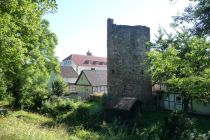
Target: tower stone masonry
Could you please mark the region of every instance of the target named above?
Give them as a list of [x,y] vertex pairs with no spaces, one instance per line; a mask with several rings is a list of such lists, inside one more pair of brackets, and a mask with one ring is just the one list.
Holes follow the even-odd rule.
[[117,25],[113,23],[113,19],[107,19],[107,40],[108,70],[108,95],[115,97],[135,97],[139,100],[144,103],[151,101],[152,97],[152,92],[150,75],[147,71],[147,67],[145,63],[146,57],[146,52],[150,50],[146,47],[146,42],[150,41],[150,28],[143,26],[139,26]]

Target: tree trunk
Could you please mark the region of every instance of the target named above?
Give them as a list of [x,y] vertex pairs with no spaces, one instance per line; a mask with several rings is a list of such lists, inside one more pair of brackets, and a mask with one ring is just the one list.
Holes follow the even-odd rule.
[[13,108],[16,109],[20,109],[21,107],[21,103],[20,102],[22,95],[22,84],[21,79],[16,79],[13,81],[13,85],[11,90],[12,92],[12,96],[14,97]]

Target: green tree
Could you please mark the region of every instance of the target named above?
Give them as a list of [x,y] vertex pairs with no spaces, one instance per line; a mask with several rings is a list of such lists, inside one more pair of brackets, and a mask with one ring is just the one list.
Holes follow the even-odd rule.
[[210,81],[210,42],[203,38],[193,37],[186,33],[177,33],[175,36],[167,34],[167,38],[164,38],[165,33],[161,32],[153,46],[152,49],[148,54],[148,60],[151,67],[150,68],[152,75],[153,80],[157,83],[166,83],[168,90],[176,92],[184,95],[184,108],[186,112],[188,110],[188,106],[189,96],[194,96],[199,98],[206,102],[209,100],[210,92],[210,87],[209,89]]
[[181,15],[177,16],[174,17],[175,21],[173,24],[173,26],[177,27],[177,26],[186,28],[191,31],[192,34],[201,36],[205,35],[209,36],[210,34],[210,1],[208,0],[190,0],[195,2],[194,3],[189,5],[189,6],[185,8],[185,10]]
[[49,78],[49,72],[54,69],[58,71],[58,62],[54,55],[54,50],[57,43],[57,39],[55,35],[49,29],[49,24],[46,20],[42,20],[42,17],[45,12],[56,9],[56,4],[54,0],[42,1],[44,0],[0,0],[0,15],[1,13],[0,22],[0,70],[1,68],[0,74],[5,81],[3,85],[4,86],[0,85],[1,89],[6,87],[7,93],[12,95],[14,98],[14,108],[20,108],[22,103],[27,106],[31,106],[36,105],[39,100],[40,103],[40,99],[44,98],[47,93],[47,81]]
[[52,84],[52,94],[58,96],[59,96],[63,95],[66,91],[67,85],[66,85],[61,77],[58,77]]

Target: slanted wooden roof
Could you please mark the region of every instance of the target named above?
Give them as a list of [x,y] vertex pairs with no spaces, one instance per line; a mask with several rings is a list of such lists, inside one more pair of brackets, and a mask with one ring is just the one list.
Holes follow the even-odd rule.
[[135,103],[137,102],[137,98],[131,97],[123,97],[118,100],[109,101],[107,105],[107,108],[110,109],[119,110],[126,111],[130,111]]
[[136,98],[132,97],[122,97],[119,101],[114,107],[114,109],[128,111],[130,111],[133,106],[137,100]]
[[82,74],[84,74],[88,81],[91,85],[92,86],[106,86],[107,84],[107,70],[83,70],[80,74],[76,82],[76,86],[77,85],[80,78]]

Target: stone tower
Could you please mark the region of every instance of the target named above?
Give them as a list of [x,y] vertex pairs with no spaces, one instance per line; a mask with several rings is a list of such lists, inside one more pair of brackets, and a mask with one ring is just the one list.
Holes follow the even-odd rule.
[[142,102],[145,103],[149,102],[152,98],[152,93],[151,82],[150,77],[146,70],[145,60],[146,58],[146,52],[150,49],[146,47],[146,42],[150,41],[150,28],[143,26],[135,26],[121,25],[117,25],[113,23],[113,19],[107,19],[107,38],[108,72],[108,95],[115,97],[135,97]]

